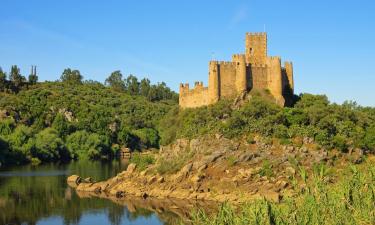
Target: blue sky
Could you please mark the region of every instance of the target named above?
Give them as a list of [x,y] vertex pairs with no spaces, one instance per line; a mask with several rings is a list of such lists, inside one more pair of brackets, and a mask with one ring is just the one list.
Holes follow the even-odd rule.
[[366,0],[349,1],[345,0],[285,1],[275,0],[223,1],[217,0],[161,1],[121,1],[67,0],[61,1],[39,0],[0,0],[0,66],[7,72],[12,64],[19,65],[23,74],[28,76],[31,65],[37,65],[40,80],[55,80],[59,78],[63,69],[68,67],[79,69],[86,79],[91,79],[103,82],[112,71],[121,70],[125,76],[131,73],[141,77],[149,77],[152,82],[164,81],[173,89],[177,91],[180,82],[202,81],[207,85],[208,71],[208,61],[213,58],[220,60],[230,60],[233,53],[244,52],[244,32],[262,32],[265,28],[268,34],[268,55],[277,55],[294,63],[296,93],[306,92],[317,94],[326,94],[332,101],[340,103],[346,100],[354,100],[364,106],[375,106],[375,76],[374,72],[375,56],[375,1]]

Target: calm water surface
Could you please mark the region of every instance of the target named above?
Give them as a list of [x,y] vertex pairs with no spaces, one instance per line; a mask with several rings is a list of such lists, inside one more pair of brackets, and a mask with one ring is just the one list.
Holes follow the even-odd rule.
[[80,198],[66,183],[66,178],[72,174],[78,174],[84,177],[91,177],[97,180],[103,180],[115,175],[119,172],[125,169],[126,165],[117,161],[111,162],[74,162],[67,164],[51,164],[36,166],[27,165],[4,169],[0,169],[0,224],[36,224],[44,225],[51,224],[55,225],[64,224],[88,224],[92,225],[97,224],[156,224],[173,224],[178,220],[178,216],[168,211],[155,213],[156,212],[138,206],[130,208],[125,204],[121,204],[115,203],[107,199],[95,198]]

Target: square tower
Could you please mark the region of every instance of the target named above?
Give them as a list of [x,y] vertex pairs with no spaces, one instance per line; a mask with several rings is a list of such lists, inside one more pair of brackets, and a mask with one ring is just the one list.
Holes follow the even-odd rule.
[[267,37],[266,33],[246,33],[246,44],[245,42],[246,50],[246,61],[247,63],[256,64],[264,64],[266,63],[267,55]]

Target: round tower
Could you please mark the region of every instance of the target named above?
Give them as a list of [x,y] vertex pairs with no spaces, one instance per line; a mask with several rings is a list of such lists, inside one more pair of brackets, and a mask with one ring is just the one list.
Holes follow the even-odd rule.
[[247,91],[247,87],[246,70],[246,59],[244,54],[240,54],[238,55],[234,55],[233,58],[233,62],[235,63],[236,67],[236,87],[237,93],[243,93],[241,92]]
[[209,72],[208,91],[208,100],[209,104],[211,104],[216,103],[219,99],[220,95],[219,84],[219,69],[218,62],[216,61],[210,61],[209,64]]
[[280,57],[269,57],[267,58],[268,76],[268,86],[271,93],[275,98],[278,104],[283,106],[286,103],[282,94],[282,78],[281,65],[281,61]]

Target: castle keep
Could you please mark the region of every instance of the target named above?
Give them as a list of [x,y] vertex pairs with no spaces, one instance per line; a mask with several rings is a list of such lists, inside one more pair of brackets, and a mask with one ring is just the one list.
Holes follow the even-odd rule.
[[236,54],[232,56],[232,62],[220,61],[209,61],[209,74],[208,87],[204,87],[202,82],[195,82],[194,88],[190,89],[188,84],[180,84],[179,95],[179,103],[182,108],[198,107],[215,103],[223,98],[234,98],[243,93],[253,90],[268,90],[275,100],[277,104],[284,106],[289,100],[293,94],[294,87],[293,78],[293,67],[291,62],[285,62],[283,67],[281,64],[281,58],[277,56],[267,56],[267,37],[266,33],[246,33],[245,50],[245,54]]

